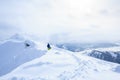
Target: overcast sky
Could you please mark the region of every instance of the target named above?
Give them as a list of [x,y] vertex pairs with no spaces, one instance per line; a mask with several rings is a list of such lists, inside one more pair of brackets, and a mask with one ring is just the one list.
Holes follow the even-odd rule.
[[81,41],[115,41],[120,40],[120,0],[0,0],[0,35],[1,39],[14,34],[15,33],[19,33],[28,34],[34,36],[43,37],[51,37],[51,38],[56,40],[58,39],[62,41],[72,41],[76,41],[74,40]]

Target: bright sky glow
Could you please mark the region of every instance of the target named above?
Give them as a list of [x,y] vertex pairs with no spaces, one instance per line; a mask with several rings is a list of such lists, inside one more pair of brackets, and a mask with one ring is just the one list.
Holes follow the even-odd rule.
[[118,0],[4,0],[0,1],[0,37],[3,38],[6,36],[11,35],[15,33],[21,33],[38,36],[38,37],[42,36],[47,37],[56,37],[56,36],[64,39],[66,37],[72,40],[94,41],[105,40],[120,40],[119,35],[120,37],[120,1]]

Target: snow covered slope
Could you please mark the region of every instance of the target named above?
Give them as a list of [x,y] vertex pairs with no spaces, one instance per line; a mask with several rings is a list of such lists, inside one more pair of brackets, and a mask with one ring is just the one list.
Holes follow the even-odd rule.
[[69,52],[69,51],[64,50],[56,48],[51,48],[53,49],[49,51],[44,55],[38,58],[24,64],[20,66],[14,70],[10,73],[4,76],[0,77],[0,80],[120,80],[120,65],[114,63],[108,62],[91,57],[84,55],[80,53]]
[[34,42],[29,40],[25,40],[25,39],[17,35],[15,36],[14,36],[7,40],[3,42],[1,42],[0,47],[0,76],[4,75],[8,73],[17,67],[26,62],[32,60],[41,56],[45,54],[46,52],[47,51],[39,50],[37,49],[35,44]]

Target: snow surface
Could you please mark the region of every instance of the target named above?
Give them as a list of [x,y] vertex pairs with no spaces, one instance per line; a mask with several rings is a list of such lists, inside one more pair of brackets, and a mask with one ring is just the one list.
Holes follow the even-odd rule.
[[[0,62],[0,80],[120,80],[120,65],[115,63],[109,62],[91,57],[87,55],[84,55],[83,52],[74,52],[54,47],[56,46],[52,46],[52,49],[48,51],[47,51],[46,47],[46,43],[40,42],[35,42],[30,40],[26,40],[22,37],[18,35],[15,35],[8,40],[0,43],[0,57],[1,55]],[[119,50],[119,48],[113,48],[110,48],[110,50]],[[86,53],[90,51],[91,50],[85,50]],[[30,45],[31,46],[26,46],[26,43]],[[103,49],[99,49],[100,51],[105,50]]]
[[[22,39],[21,41],[21,37],[19,40],[18,37],[13,39],[13,36],[12,39],[7,40],[1,43],[0,46],[0,58],[1,56],[0,61],[0,76],[4,75],[10,72],[22,64],[29,61],[41,56],[45,54],[46,53],[45,49],[43,52],[43,50],[39,50],[36,48],[36,44],[32,41],[28,40],[24,40]],[[26,45],[25,45],[26,43],[30,45],[28,48]]]
[[115,63],[108,62],[94,58],[78,53],[71,52],[66,50],[64,50],[57,48],[54,47],[44,55],[40,57],[29,62],[25,63],[14,70],[8,74],[0,77],[0,80],[118,80],[120,79],[119,64],[115,64]]

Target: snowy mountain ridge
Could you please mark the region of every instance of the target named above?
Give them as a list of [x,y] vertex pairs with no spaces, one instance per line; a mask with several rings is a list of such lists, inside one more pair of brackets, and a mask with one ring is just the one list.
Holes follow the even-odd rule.
[[4,76],[0,77],[0,80],[119,80],[120,78],[120,72],[118,70],[120,69],[120,65],[118,64],[113,63],[99,60],[79,53],[76,53],[65,50],[60,49],[56,48],[53,48],[53,49],[49,51],[44,55],[40,57],[29,62],[25,63],[14,70],[10,73]]
[[[110,62],[98,59],[93,57],[97,56],[101,56],[102,52],[108,51],[109,52],[114,51],[112,52],[119,51],[119,47],[103,48],[87,50],[79,52],[71,52],[71,51],[59,48],[56,47],[51,45],[52,47],[52,49],[51,50],[47,50],[46,45],[46,43],[40,42],[36,42],[29,40],[25,40],[24,38],[20,39],[15,37],[16,38],[14,38],[7,40],[0,44],[0,57],[1,55],[0,62],[0,80],[119,80],[120,78],[120,64]],[[93,55],[93,52],[95,52],[95,55],[91,57],[89,56]],[[111,59],[112,59],[110,56],[108,57]],[[114,55],[113,55],[114,57],[116,56]]]
[[86,50],[82,52],[83,54],[94,57],[100,59],[112,62],[117,63],[119,63],[120,65],[120,47],[111,47],[109,48],[97,48],[99,49]]

